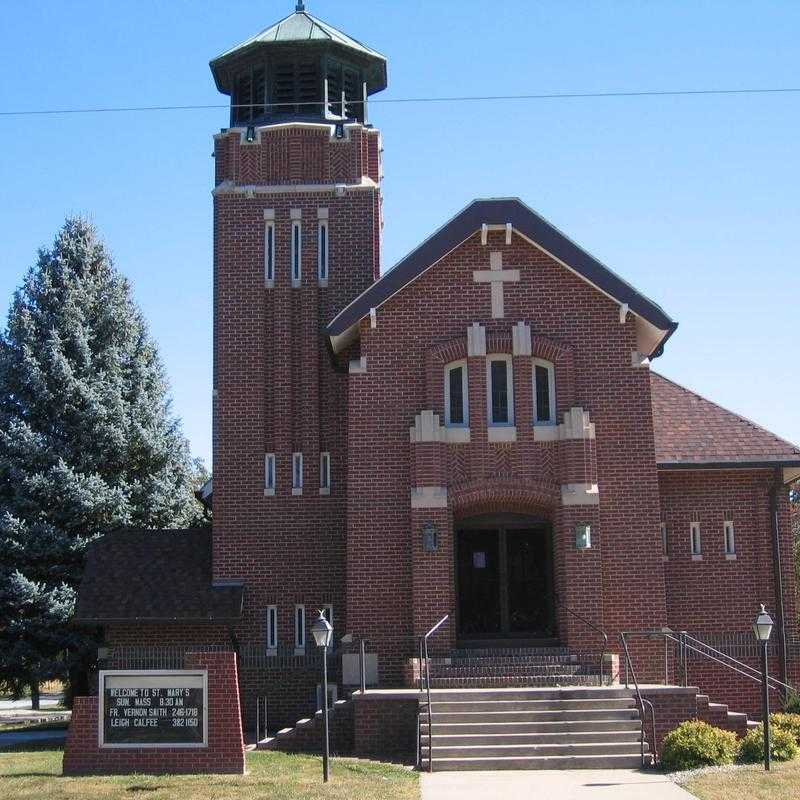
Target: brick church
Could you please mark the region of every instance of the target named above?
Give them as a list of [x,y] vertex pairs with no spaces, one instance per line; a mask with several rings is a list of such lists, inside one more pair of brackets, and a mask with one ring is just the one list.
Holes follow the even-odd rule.
[[[607,649],[612,669],[621,631],[681,630],[748,660],[754,614],[764,602],[776,621],[770,653],[773,670],[785,681],[800,678],[788,487],[800,474],[800,448],[652,371],[678,324],[663,310],[517,198],[473,199],[391,268],[382,263],[382,135],[369,119],[369,97],[388,87],[385,56],[307,13],[300,2],[296,12],[210,62],[217,89],[231,100],[230,125],[214,136],[214,209],[213,482],[202,493],[214,516],[211,531],[130,531],[107,535],[91,551],[77,609],[79,621],[104,627],[104,666],[164,666],[178,650],[233,647],[239,654],[243,714],[251,726],[257,698],[266,696],[271,723],[286,726],[318,706],[319,660],[309,629],[321,608],[335,630],[334,691],[344,698],[360,678],[354,659],[363,639],[370,687],[412,686],[420,637],[449,615],[431,640],[441,686],[542,685],[565,659],[571,674],[591,678],[594,655]],[[692,678],[719,699],[756,711],[759,687],[700,662]],[[641,645],[640,679],[658,678],[657,646]]]

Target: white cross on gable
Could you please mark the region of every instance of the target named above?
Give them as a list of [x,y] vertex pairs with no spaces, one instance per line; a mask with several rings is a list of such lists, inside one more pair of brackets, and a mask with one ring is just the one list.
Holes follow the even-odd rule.
[[477,283],[489,283],[491,287],[491,305],[493,318],[504,318],[504,282],[519,282],[520,278],[519,269],[502,269],[502,252],[493,250],[490,254],[490,270],[473,270],[473,280]]

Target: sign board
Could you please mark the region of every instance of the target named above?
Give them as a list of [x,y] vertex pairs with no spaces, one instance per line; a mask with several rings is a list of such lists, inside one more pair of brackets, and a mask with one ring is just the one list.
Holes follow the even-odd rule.
[[207,670],[143,670],[139,671],[105,670],[99,672],[98,735],[100,747],[128,748],[157,747],[206,747],[208,726],[207,711]]

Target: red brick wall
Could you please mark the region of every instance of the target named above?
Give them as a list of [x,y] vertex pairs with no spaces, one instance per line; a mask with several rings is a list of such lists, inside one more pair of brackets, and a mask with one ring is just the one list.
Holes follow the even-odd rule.
[[98,744],[98,700],[96,696],[75,698],[72,717],[67,739],[63,763],[63,774],[68,775],[95,774],[224,773],[243,774],[245,769],[244,743],[242,732],[235,655],[230,652],[214,653],[189,653],[185,662],[185,669],[208,669],[207,717],[208,721],[208,746],[204,748],[100,748]]
[[[557,588],[564,601],[607,628],[612,637],[619,628],[662,625],[666,617],[658,522],[659,505],[647,371],[631,368],[631,351],[636,349],[635,323],[619,324],[619,307],[518,236],[507,247],[501,234],[489,233],[489,246],[482,247],[477,233],[377,311],[377,329],[361,324],[361,350],[367,361],[367,374],[351,376],[349,397],[348,620],[351,629],[379,641],[382,621],[389,617],[410,638],[453,609],[452,550],[454,516],[493,510],[525,511],[549,518],[554,525]],[[545,351],[556,363],[558,416],[575,404],[585,408],[596,425],[597,441],[565,446],[533,441],[530,357],[513,357],[517,443],[499,445],[486,442],[485,357],[469,358],[470,444],[434,445],[448,450],[446,458],[424,453],[424,446],[410,444],[408,429],[424,408],[443,415],[442,365],[452,357],[464,357],[467,326],[476,321],[487,327],[487,352],[511,352],[511,327],[521,319],[531,324],[534,353]],[[490,287],[472,282],[472,270],[488,268],[490,250],[502,250],[505,268],[521,267],[521,283],[505,286],[505,319],[491,319]],[[411,512],[409,496],[418,474],[425,482],[449,487],[450,508]],[[596,477],[600,490],[600,507],[561,508],[560,483],[591,481]],[[561,616],[561,634],[570,645],[598,648],[598,638],[587,627]],[[421,520],[434,519],[440,527],[440,553],[421,553]],[[580,520],[593,523],[593,550],[575,552],[572,526]],[[394,680],[397,662],[386,649],[381,664],[383,678]],[[453,497],[476,497],[463,509],[454,507]],[[453,638],[455,625],[441,635]]]
[[354,698],[354,753],[357,757],[414,763],[416,756],[416,730],[419,700],[378,699],[367,696],[363,699]]

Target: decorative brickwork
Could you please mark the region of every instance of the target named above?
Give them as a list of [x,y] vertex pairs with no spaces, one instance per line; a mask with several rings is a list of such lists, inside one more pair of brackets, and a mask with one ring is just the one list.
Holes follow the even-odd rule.
[[208,746],[201,748],[101,748],[98,743],[98,700],[96,696],[75,698],[63,761],[63,774],[68,775],[103,774],[216,773],[244,774],[245,769],[244,742],[242,733],[236,658],[233,652],[189,653],[185,661],[185,669],[208,669],[208,692],[207,705],[208,727]]

